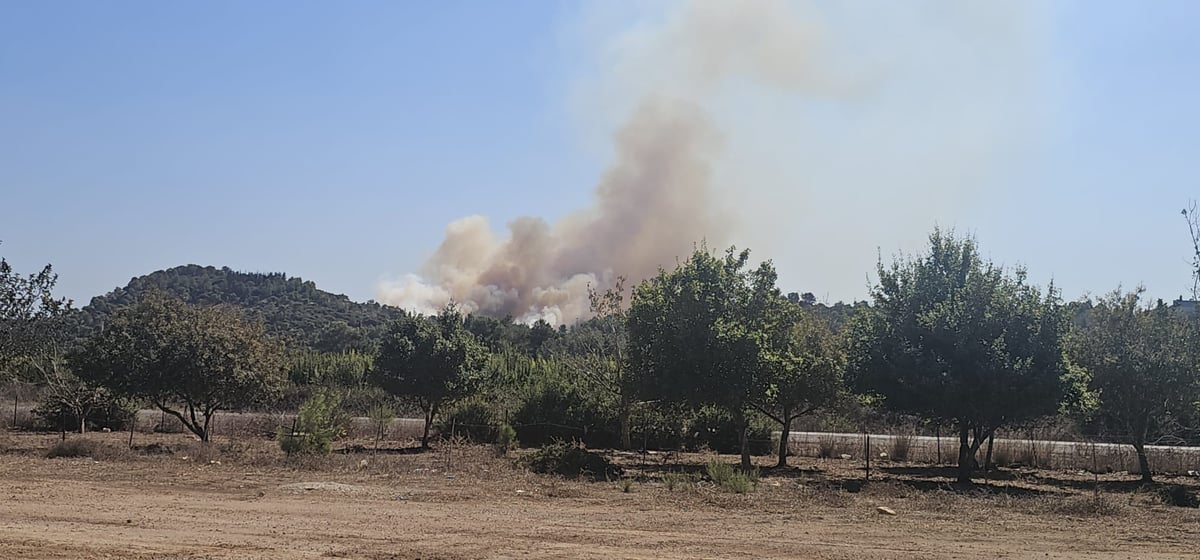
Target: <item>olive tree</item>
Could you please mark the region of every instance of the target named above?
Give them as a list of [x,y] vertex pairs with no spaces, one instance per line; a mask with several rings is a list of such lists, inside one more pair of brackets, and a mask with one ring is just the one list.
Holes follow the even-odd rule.
[[779,319],[768,329],[774,336],[764,348],[763,363],[760,369],[760,386],[750,404],[781,426],[777,467],[786,467],[791,425],[797,419],[834,404],[842,393],[846,355],[841,338],[835,335],[827,322],[815,314],[789,302],[780,302]]
[[775,286],[776,274],[772,264],[766,261],[754,269],[747,269],[750,252],[729,249],[723,258],[712,254],[702,247],[673,270],[661,270],[656,276],[644,281],[635,289],[628,315],[630,373],[636,377],[636,385],[643,396],[695,406],[714,405],[725,409],[732,415],[741,439],[741,462],[744,469],[750,468],[747,414],[762,387],[760,380],[765,347],[768,343],[767,327],[768,311],[782,296]]
[[40,272],[27,275],[16,273],[5,258],[0,258],[0,373],[14,366],[18,359],[41,354],[58,331],[60,326],[56,321],[64,316],[71,306],[70,300],[54,297],[52,292],[58,278],[50,265],[46,265]]
[[1088,389],[1098,397],[1097,414],[1101,420],[1125,434],[1125,440],[1136,450],[1142,481],[1152,482],[1152,474],[1145,448],[1150,430],[1166,425],[1171,418],[1187,415],[1200,399],[1200,334],[1195,319],[1161,304],[1154,307],[1144,306],[1140,300],[1143,289],[1126,293],[1116,290],[1101,298],[1070,338],[1073,359],[1088,373]]
[[89,339],[83,348],[71,356],[72,368],[80,378],[107,388],[117,395],[145,400],[177,419],[202,441],[209,441],[212,418],[217,411],[241,408],[262,402],[277,392],[286,379],[280,347],[265,336],[262,322],[246,320],[239,309],[226,306],[197,306],[152,293],[138,304],[118,310],[108,328]]
[[885,407],[957,424],[960,440],[958,482],[969,482],[978,449],[999,427],[1055,412],[1064,393],[1066,371],[1061,343],[1066,323],[1053,285],[1045,294],[1027,283],[1023,268],[1012,274],[980,257],[975,240],[935,231],[930,235],[928,252],[912,258],[899,258],[889,267],[878,264],[878,283],[872,290],[873,305],[857,316],[851,325],[850,382],[859,391],[883,397]]
[[384,339],[370,375],[372,382],[391,394],[413,400],[424,412],[424,426],[421,444],[423,448],[428,448],[430,428],[436,415],[445,405],[470,394],[475,386],[486,359],[485,349],[465,327],[462,316],[452,304],[435,317],[409,315],[392,323]]

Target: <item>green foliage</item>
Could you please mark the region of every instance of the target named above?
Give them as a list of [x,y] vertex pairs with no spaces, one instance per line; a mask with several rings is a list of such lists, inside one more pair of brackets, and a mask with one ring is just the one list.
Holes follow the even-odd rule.
[[1200,397],[1200,330],[1195,319],[1161,305],[1152,308],[1141,305],[1141,289],[1130,293],[1113,292],[1098,301],[1082,326],[1072,334],[1070,347],[1075,361],[1088,372],[1088,390],[1098,398],[1096,413],[1100,421],[1118,433],[1126,434],[1126,441],[1137,449],[1143,478],[1149,480],[1151,475],[1144,447],[1150,432],[1170,423],[1173,418],[1189,415]]
[[691,473],[681,472],[667,472],[663,474],[663,482],[667,490],[672,491],[680,487],[684,487],[693,485],[699,481],[699,475]]
[[262,401],[273,395],[283,384],[284,372],[279,347],[266,338],[261,323],[245,321],[238,310],[228,307],[199,307],[161,296],[150,296],[137,305],[122,310],[115,315],[109,328],[91,338],[83,349],[72,356],[71,367],[86,381],[106,388],[119,396],[150,401],[165,412],[174,416],[203,441],[208,441],[210,420],[215,411],[242,408]]
[[760,476],[757,468],[741,471],[737,470],[733,465],[713,459],[706,464],[706,472],[708,476],[718,487],[731,492],[742,494],[753,492],[757,487]]
[[838,403],[843,391],[843,372],[847,363],[842,339],[834,334],[827,321],[802,307],[776,299],[767,315],[767,342],[764,348],[759,381],[761,386],[752,402],[753,406],[778,423],[782,429],[778,448],[779,466],[786,466],[788,435],[793,420]]
[[347,419],[340,409],[341,400],[337,392],[327,389],[320,389],[301,406],[296,421],[294,433],[281,429],[277,438],[282,450],[289,454],[327,454],[331,452],[333,441],[344,434]]
[[[707,449],[721,453],[739,453],[741,449],[740,431],[729,411],[713,406],[705,406],[694,411],[687,424],[687,434],[684,441],[686,447],[692,449]],[[756,414],[747,414],[749,452],[753,455],[762,455],[771,452],[771,439],[772,425],[764,418]]]
[[497,428],[494,443],[498,452],[503,455],[507,454],[511,450],[519,446],[516,430],[508,424],[500,424]]
[[554,474],[572,478],[587,477],[596,480],[608,480],[619,477],[622,471],[619,467],[611,464],[605,457],[587,450],[573,442],[556,441],[547,444],[523,458],[524,465],[533,472],[544,474]]
[[287,361],[288,379],[293,383],[300,385],[323,385],[333,387],[354,387],[362,384],[373,365],[373,356],[354,350],[335,352],[321,352],[307,349],[303,349],[289,354]]
[[[729,249],[723,258],[711,254],[702,246],[688,260],[641,283],[635,290],[628,316],[630,371],[636,375],[634,382],[644,397],[699,406],[714,405],[729,411],[739,430],[747,428],[746,410],[758,396],[763,387],[764,360],[770,351],[769,323],[783,298],[775,284],[776,274],[770,262],[765,262],[755,269],[746,270],[750,252]],[[742,463],[749,466],[749,448],[743,448]]]
[[393,323],[384,339],[370,377],[373,382],[389,393],[415,401],[425,414],[425,427],[421,445],[427,448],[430,427],[438,411],[443,405],[472,394],[476,387],[486,358],[485,350],[464,326],[462,317],[452,305],[435,317],[407,316]]
[[437,424],[439,433],[448,434],[452,431],[457,435],[465,437],[474,442],[492,442],[497,438],[496,422],[491,405],[487,398],[481,395],[474,395],[452,404],[440,417]]
[[48,264],[40,272],[24,276],[13,271],[11,265],[0,256],[0,373],[6,373],[19,358],[41,354],[55,338],[60,329],[59,321],[70,310],[71,301],[55,298],[52,293],[58,277]]
[[115,431],[127,429],[138,407],[128,400],[116,398],[107,391],[100,389],[87,392],[87,407],[81,410],[78,406],[78,400],[67,398],[55,393],[48,393],[31,412],[39,418],[42,426],[49,429],[56,429],[63,427],[69,430],[74,430],[82,425],[92,430],[107,428]]
[[960,429],[960,481],[968,482],[973,454],[997,427],[1056,412],[1065,391],[1063,350],[1060,342],[1066,323],[1053,286],[1045,296],[1025,282],[1025,272],[1019,268],[1014,276],[981,258],[973,239],[958,239],[936,230],[930,237],[930,252],[915,258],[899,259],[889,267],[878,264],[879,283],[873,290],[874,305],[856,318],[851,328],[852,384],[858,391],[884,396],[884,404],[894,410],[956,422]]

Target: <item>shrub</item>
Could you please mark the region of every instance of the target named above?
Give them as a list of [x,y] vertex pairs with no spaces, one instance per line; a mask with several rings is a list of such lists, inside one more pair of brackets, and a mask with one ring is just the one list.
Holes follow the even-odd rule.
[[706,471],[709,477],[717,486],[728,491],[741,494],[752,492],[757,486],[759,479],[759,473],[757,467],[749,472],[742,472],[735,469],[733,465],[714,460],[706,464]]
[[620,485],[623,493],[632,493],[635,485],[634,479],[630,478],[621,478]]
[[441,415],[437,427],[438,433],[449,435],[453,431],[455,435],[463,436],[474,442],[495,442],[498,436],[489,402],[481,396],[474,396],[456,403],[447,411]]
[[494,443],[497,450],[501,455],[505,455],[512,449],[516,448],[519,444],[515,429],[511,426],[507,424],[502,424],[496,430],[496,437]]
[[524,463],[531,471],[544,474],[556,474],[572,478],[589,477],[595,480],[606,480],[620,476],[622,471],[602,456],[582,448],[576,443],[559,440],[545,445],[524,458]]
[[664,484],[667,489],[672,491],[678,487],[693,485],[697,480],[698,476],[690,473],[676,472],[668,472],[663,475]]
[[301,407],[295,423],[295,431],[287,432],[281,427],[278,436],[279,446],[286,454],[328,454],[331,450],[333,440],[344,433],[346,418],[340,411],[340,398],[333,390],[319,389]]
[[1182,507],[1196,508],[1200,507],[1200,497],[1195,490],[1185,486],[1184,485],[1164,485],[1158,489],[1158,495],[1164,504],[1173,506]]
[[[97,400],[84,419],[89,430],[94,430],[106,427],[115,431],[126,430],[138,408],[127,400],[115,398],[105,390],[97,394]],[[40,419],[40,423],[46,428],[56,430],[63,428],[69,431],[79,430],[81,420],[68,402],[53,394],[47,394],[37,407],[29,412]]]
[[[696,411],[689,423],[685,443],[689,448],[696,449],[707,448],[722,453],[739,453],[741,449],[740,435],[729,412],[713,406],[706,406]],[[750,444],[750,453],[754,455],[764,455],[774,451],[771,446],[772,428],[760,415],[752,414],[750,418],[750,426],[748,436]]]
[[610,448],[618,446],[620,440],[618,424],[615,411],[609,410],[579,388],[559,381],[551,380],[532,386],[511,417],[511,423],[517,431],[518,438],[526,445],[539,446],[559,440],[579,440],[590,446]]

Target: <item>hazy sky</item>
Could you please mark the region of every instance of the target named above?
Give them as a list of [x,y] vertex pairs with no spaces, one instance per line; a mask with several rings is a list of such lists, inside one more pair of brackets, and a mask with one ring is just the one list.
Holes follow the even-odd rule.
[[[359,301],[378,297],[380,284],[420,270],[455,219],[484,214],[499,236],[508,221],[527,214],[553,221],[588,205],[611,156],[610,138],[634,98],[675,61],[653,38],[670,31],[671,4],[513,0],[509,2],[133,2],[2,2],[0,12],[0,252],[22,273],[51,262],[60,275],[60,292],[80,303],[154,270],[189,263],[298,275]],[[1054,279],[1068,299],[1144,282],[1153,297],[1174,298],[1190,287],[1187,230],[1178,210],[1200,194],[1200,2],[1035,2],[1014,10],[1002,1],[943,17],[947,3],[913,2],[803,5],[815,23],[820,84],[800,93],[739,87],[705,98],[723,131],[725,151],[713,174],[730,207],[745,206],[731,240],[777,262],[784,291],[811,291],[824,299],[863,299],[876,254],[916,250],[935,223],[975,233],[988,257],[1007,264],[1024,264],[1038,284]]]

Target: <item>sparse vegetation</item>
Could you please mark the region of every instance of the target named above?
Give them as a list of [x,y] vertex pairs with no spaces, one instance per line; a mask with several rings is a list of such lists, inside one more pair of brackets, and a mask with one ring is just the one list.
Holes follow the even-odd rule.
[[96,460],[106,460],[122,456],[121,451],[100,441],[84,437],[73,437],[58,442],[45,453],[46,458],[90,458]]
[[758,468],[752,468],[748,470],[738,470],[732,465],[715,459],[708,462],[705,468],[709,479],[717,486],[727,491],[740,494],[752,493],[756,488],[760,477]]
[[894,433],[891,437],[890,445],[888,453],[890,459],[896,461],[909,461],[914,436],[911,432],[903,431]]

